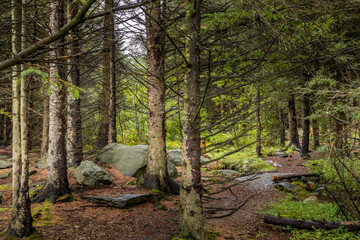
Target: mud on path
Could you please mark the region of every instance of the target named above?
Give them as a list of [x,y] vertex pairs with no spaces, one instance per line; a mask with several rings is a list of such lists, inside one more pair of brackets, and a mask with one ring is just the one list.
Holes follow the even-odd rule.
[[[73,194],[78,201],[63,203],[57,203],[51,206],[51,216],[49,221],[35,221],[35,227],[45,240],[96,239],[107,240],[124,239],[145,240],[170,239],[176,233],[178,224],[178,196],[171,196],[171,201],[163,201],[162,204],[166,206],[166,210],[157,211],[151,202],[126,209],[119,209],[100,206],[88,202],[80,197],[92,195],[116,195],[122,193],[146,193],[146,190],[125,184],[134,178],[124,176],[109,165],[101,165],[113,177],[114,182],[109,188],[88,188],[78,185],[73,176],[73,170],[69,170],[69,180]],[[238,206],[248,199],[245,205],[240,208],[237,212],[230,216],[218,219],[207,219],[204,227],[214,229],[222,235],[217,239],[252,239],[281,240],[290,238],[290,234],[280,232],[275,229],[264,224],[259,209],[266,207],[269,203],[284,196],[272,187],[271,176],[283,173],[303,173],[307,171],[302,158],[282,158],[272,157],[268,159],[281,165],[277,167],[277,173],[266,173],[258,175],[254,181],[247,181],[217,195],[218,200],[204,201],[206,207],[213,206],[224,208],[230,208]],[[0,207],[0,231],[4,230],[8,225],[11,213],[11,189],[0,190],[4,193]],[[42,182],[46,175],[46,170],[35,169],[39,172],[30,177],[31,183]],[[11,156],[11,148],[0,149],[0,155],[6,155]],[[39,156],[35,153],[30,154],[31,169],[34,169],[33,163]],[[11,177],[4,179],[0,179],[0,185],[11,184]],[[0,175],[9,171],[9,169],[0,170]],[[32,204],[32,209],[39,206],[42,204]],[[227,185],[233,184],[238,180],[234,180]]]

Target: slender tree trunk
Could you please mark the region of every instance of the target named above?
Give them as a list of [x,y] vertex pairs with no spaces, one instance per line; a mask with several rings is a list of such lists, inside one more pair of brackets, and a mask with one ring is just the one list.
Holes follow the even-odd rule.
[[112,40],[111,44],[112,49],[111,60],[111,69],[110,88],[109,111],[110,120],[109,124],[108,143],[118,142],[117,141],[117,132],[116,125],[117,109],[116,104],[117,100],[116,89],[116,70],[115,72],[116,66],[116,50],[115,37],[115,33],[114,16],[112,15],[111,23],[112,27],[111,30]]
[[[12,114],[13,123],[13,196],[12,194],[13,203],[11,219],[7,231],[5,238],[16,237],[23,238],[28,237],[34,233],[35,229],[32,225],[33,222],[30,209],[29,188],[28,184],[29,172],[29,165],[27,149],[28,146],[27,141],[28,128],[27,119],[27,106],[26,85],[26,81],[22,78],[20,90],[19,88],[18,79],[23,66],[14,66],[12,74],[13,90],[13,116]],[[25,43],[21,38],[25,32],[25,26],[21,18],[25,16],[25,9],[21,0],[12,0],[12,21],[14,24],[12,42],[12,49],[14,53],[18,52],[21,48],[25,47]],[[21,95],[19,94],[19,90],[21,91]]]
[[[67,128],[66,143],[67,161],[68,167],[74,167],[79,166],[83,158],[82,143],[81,117],[80,106],[80,95],[78,99],[77,99],[68,92],[67,97]],[[75,56],[80,50],[79,42],[75,39],[79,39],[78,32],[78,28],[76,27],[70,32],[69,37],[69,41],[72,42],[69,47],[68,52],[69,57],[68,61],[69,65],[68,73],[68,82],[75,86],[79,87],[80,83],[80,71],[78,66],[79,62],[79,57]],[[79,3],[68,0],[67,10],[67,14],[69,21],[78,13],[79,7]]]
[[319,131],[320,133],[319,127],[319,123],[318,119],[313,119],[312,122],[313,135],[314,149],[315,149],[320,146],[320,136]]
[[165,54],[164,45],[164,37],[165,25],[163,21],[161,4],[161,0],[157,0],[150,3],[146,6],[147,54],[147,59],[148,75],[147,79],[148,85],[148,129],[149,149],[147,171],[145,177],[144,185],[148,189],[155,189],[169,193],[173,191],[178,192],[180,189],[172,189],[173,183],[170,177],[167,169],[166,150],[165,113],[165,85],[163,73],[164,67],[164,58]]
[[186,48],[188,59],[188,71],[185,79],[184,96],[183,136],[182,147],[182,183],[180,193],[180,218],[179,223],[180,233],[184,236],[196,239],[205,239],[204,229],[203,212],[201,198],[202,198],[201,191],[202,188],[201,183],[200,158],[201,154],[200,145],[200,118],[199,114],[200,98],[200,40],[199,36],[200,30],[200,18],[201,0],[186,0],[187,9],[186,18],[187,30],[186,28],[187,37]]
[[[67,176],[66,150],[65,145],[65,125],[63,113],[64,113],[65,91],[64,86],[57,76],[58,71],[60,76],[63,75],[63,70],[58,67],[55,63],[50,63],[50,78],[52,82],[50,91],[49,112],[49,140],[48,163],[48,172],[46,184],[41,190],[38,196],[31,200],[34,202],[41,202],[48,198],[51,202],[55,202],[60,197],[70,193]],[[50,21],[51,31],[54,32],[62,25],[64,10],[63,1],[58,0],[50,3]],[[54,50],[50,52],[51,58],[55,59],[59,53]],[[52,48],[56,48],[55,44],[52,44]]]
[[303,124],[303,134],[301,150],[301,155],[305,155],[305,154],[309,153],[309,149],[310,131],[310,119],[309,119],[311,112],[311,104],[310,99],[308,94],[305,94],[303,98],[304,117]]
[[257,135],[256,137],[257,141],[256,150],[257,156],[261,157],[262,156],[261,149],[261,131],[262,133],[261,117],[260,112],[261,108],[260,104],[261,100],[260,88],[261,87],[257,86],[256,107],[256,111],[257,125]]
[[[97,148],[101,148],[107,145],[112,139],[108,136],[113,136],[115,129],[109,129],[113,126],[112,122],[111,111],[113,110],[110,105],[112,96],[112,84],[114,84],[114,68],[113,64],[114,56],[114,42],[115,38],[114,33],[114,13],[105,15],[104,19],[104,30],[103,53],[104,53],[103,62],[104,69],[103,70],[103,75],[102,90],[99,103],[100,103],[100,124],[98,133],[98,137],[96,145]],[[105,0],[105,10],[110,10],[114,4],[114,0]]]
[[280,143],[281,146],[285,145],[286,137],[286,133],[285,118],[283,109],[280,106],[279,108],[278,115],[279,127]]
[[[41,154],[42,159],[47,154],[48,150],[49,138],[48,140],[49,130],[49,97],[47,91],[44,91],[43,98],[43,124],[42,135]],[[44,89],[48,88],[45,85]]]
[[297,126],[296,111],[295,100],[295,96],[292,94],[291,94],[288,101],[289,122],[289,129],[290,141],[290,145],[294,145],[298,148],[300,148],[299,138],[298,133]]

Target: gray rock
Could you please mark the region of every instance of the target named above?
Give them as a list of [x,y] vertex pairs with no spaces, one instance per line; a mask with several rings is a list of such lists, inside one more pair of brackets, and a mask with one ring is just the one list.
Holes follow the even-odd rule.
[[153,195],[154,194],[120,194],[114,197],[110,196],[88,196],[83,198],[93,203],[100,204],[104,204],[108,206],[120,208],[123,208],[128,207],[134,205],[145,203],[149,201]]
[[288,157],[288,154],[286,152],[279,150],[277,150],[274,155],[274,156],[283,158]]
[[40,160],[39,160],[35,162],[35,167],[41,169],[46,169],[48,165],[47,158],[47,153],[43,155]]
[[317,197],[315,196],[311,196],[307,198],[302,202],[307,203],[311,203],[309,204],[318,203],[319,202]]
[[0,155],[0,159],[3,160],[8,161],[12,161],[12,158],[6,155]]
[[8,172],[6,173],[5,173],[1,175],[0,174],[0,179],[4,179],[9,177],[11,173],[12,172]]
[[[182,149],[177,149],[175,150],[171,150],[167,151],[167,159],[168,163],[169,161],[177,166],[181,166],[182,155],[181,150]],[[211,160],[205,157],[201,156],[200,159],[201,164],[203,164]]]
[[171,162],[176,166],[181,166],[181,164],[182,154],[180,149],[175,149],[177,150],[171,150],[167,151],[167,160]]
[[234,177],[242,175],[237,171],[228,169],[223,169],[225,170],[216,170],[211,172],[215,175],[227,177]]
[[12,162],[11,162],[0,160],[0,169],[2,169],[11,168],[12,166]]
[[[127,176],[137,177],[143,175],[146,170],[148,155],[148,146],[146,145],[127,146],[122,144],[112,143],[102,149],[100,153],[98,154],[97,159],[100,162],[112,164],[116,169],[122,173]],[[174,163],[168,160],[168,169],[170,176],[174,178],[178,176],[178,172]]]
[[292,184],[288,182],[283,182],[276,184],[275,187],[276,188],[280,190],[284,190],[290,192],[291,192],[297,189],[298,187],[299,189],[299,186]]
[[87,185],[90,186],[94,186],[109,185],[113,182],[111,176],[101,168],[92,162],[90,161],[84,161],[75,169],[74,174],[74,176],[79,184]]
[[314,190],[314,193],[318,195],[323,193],[326,192],[326,188],[322,186],[318,187]]
[[2,204],[2,200],[3,192],[0,192],[0,204]]

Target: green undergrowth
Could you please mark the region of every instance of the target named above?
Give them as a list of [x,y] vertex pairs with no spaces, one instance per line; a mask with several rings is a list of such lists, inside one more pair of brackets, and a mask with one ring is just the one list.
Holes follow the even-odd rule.
[[341,221],[345,220],[340,213],[338,206],[334,203],[307,203],[299,201],[294,201],[293,197],[290,193],[287,197],[280,200],[276,202],[271,203],[266,209],[262,210],[263,214],[275,216],[279,216],[284,218],[301,220],[312,221]]
[[291,232],[293,236],[290,240],[360,240],[360,235],[353,232],[348,232],[347,230],[340,227],[340,228],[328,231],[321,229],[316,229],[313,231],[299,230],[295,229],[291,231]]
[[256,155],[257,154],[252,151],[248,150],[244,150],[244,151],[236,153],[225,158],[220,160],[218,163],[213,166],[212,170],[227,169],[231,169],[236,170],[242,173],[246,172],[261,171],[271,171],[275,169],[274,167],[264,161],[264,159],[256,156]]

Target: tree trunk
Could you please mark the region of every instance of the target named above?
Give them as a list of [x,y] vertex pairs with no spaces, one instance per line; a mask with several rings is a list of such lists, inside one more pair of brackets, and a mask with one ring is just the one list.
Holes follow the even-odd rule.
[[[18,78],[23,67],[23,66],[13,66],[12,78],[13,96],[13,112],[12,116],[13,122],[13,188],[12,201],[13,199],[12,214],[5,238],[15,237],[22,238],[28,237],[34,233],[35,229],[32,225],[33,222],[30,209],[30,203],[28,191],[29,165],[27,149],[27,136],[28,126],[26,120],[27,120],[26,83],[23,78],[21,82],[21,95],[19,94],[19,90]],[[15,53],[21,50],[24,45],[24,41],[20,38],[25,34],[25,26],[21,18],[25,16],[25,9],[21,0],[12,0],[12,13],[11,15],[14,26],[12,30],[12,51]]]
[[312,122],[313,135],[314,149],[315,149],[320,146],[320,136],[319,131],[320,133],[319,127],[319,123],[318,119],[313,119]]
[[199,115],[200,97],[200,36],[200,14],[201,0],[186,0],[187,9],[186,18],[186,34],[187,32],[186,48],[188,59],[188,71],[185,78],[184,97],[183,135],[182,148],[182,183],[180,193],[180,205],[181,203],[179,226],[181,235],[187,237],[198,239],[205,239],[204,229],[203,212],[201,198],[201,182],[200,159],[201,154],[200,145],[200,119]]
[[309,149],[310,131],[310,119],[309,119],[311,112],[311,104],[310,99],[308,94],[305,94],[303,97],[304,112],[303,129],[303,133],[301,151],[301,155],[305,155],[305,154],[309,153]]
[[294,145],[298,148],[300,148],[299,138],[298,133],[297,126],[296,111],[295,100],[295,96],[292,94],[291,94],[288,101],[289,120],[289,126],[290,144],[288,145]]
[[285,145],[286,137],[286,133],[285,118],[283,109],[280,106],[279,109],[278,114],[279,128],[280,144],[281,146]]
[[146,41],[147,47],[147,60],[148,74],[147,78],[148,86],[148,131],[149,149],[147,171],[145,177],[144,184],[147,189],[154,189],[169,193],[173,192],[177,193],[180,191],[170,177],[167,168],[166,152],[165,109],[165,85],[163,73],[165,52],[164,47],[165,25],[163,21],[161,4],[161,0],[156,0],[146,5],[146,23],[147,37]]
[[[44,91],[43,96],[43,123],[42,136],[41,153],[41,157],[45,157],[48,151],[48,147],[49,141],[48,137],[49,133],[49,97],[47,91]],[[48,88],[46,87],[48,86],[44,86],[44,89]]]
[[[98,137],[96,145],[97,148],[102,148],[112,141],[112,137],[110,138],[108,137],[114,135],[115,128],[110,129],[113,125],[111,119],[112,112],[111,99],[114,94],[114,91],[112,95],[112,86],[115,80],[114,77],[114,42],[115,38],[114,33],[114,13],[104,16],[104,32],[103,51],[104,55],[103,60],[103,67],[104,65],[103,73],[102,92],[99,100],[100,106],[100,124],[98,133]],[[105,10],[110,10],[114,4],[114,0],[105,0]]]
[[257,86],[256,107],[256,111],[257,125],[257,133],[256,140],[257,138],[256,152],[258,157],[260,157],[262,156],[261,149],[261,135],[262,129],[261,120],[260,109],[261,111],[260,105],[261,99],[260,88],[261,87]]
[[[60,76],[63,75],[63,69],[59,68],[55,63],[50,63],[50,78],[52,82],[50,91],[49,112],[49,139],[48,162],[48,172],[46,184],[41,190],[38,196],[31,200],[34,202],[41,202],[48,198],[51,202],[55,202],[60,197],[70,193],[67,176],[66,150],[65,147],[65,124],[63,115],[64,111],[63,102],[65,102],[65,88],[57,76],[58,71]],[[63,1],[51,1],[50,8],[50,21],[51,31],[54,32],[60,27],[63,22],[64,9]],[[51,58],[54,59],[60,54],[54,50],[49,53]],[[52,44],[54,49],[56,48],[55,44]]]
[[[80,98],[74,98],[68,91],[67,98],[67,128],[66,141],[67,163],[68,167],[75,167],[79,166],[83,158],[82,145],[81,117],[80,106]],[[69,35],[69,42],[72,42],[69,47],[68,52],[69,57],[68,62],[69,66],[68,73],[68,81],[74,86],[79,87],[80,83],[80,71],[78,66],[79,62],[79,57],[75,56],[80,50],[79,42],[75,39],[79,39],[78,32],[78,28],[74,28]],[[69,21],[76,15],[79,9],[79,3],[74,2],[71,0],[69,0],[67,7],[67,14]]]

